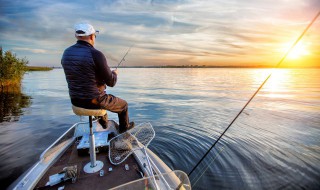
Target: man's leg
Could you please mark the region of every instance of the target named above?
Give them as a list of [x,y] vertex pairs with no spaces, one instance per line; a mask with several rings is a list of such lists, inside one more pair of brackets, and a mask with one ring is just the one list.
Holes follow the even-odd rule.
[[128,113],[128,105],[126,101],[122,99],[109,94],[106,94],[100,97],[99,97],[98,101],[100,106],[105,109],[112,112],[118,113],[119,123],[119,131],[124,131],[128,128],[130,127]]

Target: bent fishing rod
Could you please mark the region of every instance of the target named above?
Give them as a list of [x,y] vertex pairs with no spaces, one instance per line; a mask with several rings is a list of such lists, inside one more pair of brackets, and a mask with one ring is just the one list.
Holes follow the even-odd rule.
[[[236,116],[231,122],[228,126],[219,137],[208,150],[199,161],[188,174],[188,176],[190,176],[198,166],[209,153],[215,146],[217,143],[222,137],[226,132],[232,125],[235,121],[241,114],[251,101],[261,89],[271,76],[272,75],[272,71],[268,76],[255,92],[247,102]],[[292,45],[284,55],[282,58],[273,69],[278,68],[285,59],[287,56],[291,51],[297,44],[305,34],[308,30],[313,24],[316,21],[320,14],[320,10],[313,19],[305,29],[302,33]]]
[[125,62],[125,58],[133,46],[132,44],[126,53],[123,57],[118,64],[116,68],[117,69],[124,60]]

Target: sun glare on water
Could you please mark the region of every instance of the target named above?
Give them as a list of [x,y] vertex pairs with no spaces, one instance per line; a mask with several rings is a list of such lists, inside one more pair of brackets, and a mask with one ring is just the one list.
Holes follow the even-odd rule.
[[289,92],[287,94],[288,88],[292,88],[292,85],[295,85],[296,80],[299,80],[293,76],[292,70],[288,69],[262,69],[254,75],[253,74],[253,79],[259,84],[270,74],[272,74],[268,81],[266,82],[261,91],[264,93],[260,94],[265,97],[274,98],[285,98],[291,96]]

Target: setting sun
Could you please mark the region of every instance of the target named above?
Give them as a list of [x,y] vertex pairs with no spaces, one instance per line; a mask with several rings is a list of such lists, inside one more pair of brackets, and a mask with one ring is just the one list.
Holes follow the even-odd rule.
[[[296,67],[306,67],[304,68],[310,67],[317,66],[317,61],[318,59],[313,49],[314,45],[314,44],[313,42],[312,44],[310,39],[305,40],[301,41],[294,46],[288,54],[283,62],[280,67],[291,67],[289,68]],[[289,50],[292,45],[293,42],[283,43],[279,52],[283,52],[281,53],[283,54]]]
[[290,59],[298,59],[303,57],[304,56],[309,55],[309,50],[308,52],[307,47],[306,45],[302,43],[298,43],[289,53],[287,57]]

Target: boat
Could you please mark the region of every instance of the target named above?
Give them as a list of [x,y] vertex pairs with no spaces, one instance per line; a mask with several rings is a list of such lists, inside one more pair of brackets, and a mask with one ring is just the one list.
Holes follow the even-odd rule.
[[[60,137],[41,154],[39,160],[28,170],[13,183],[9,188],[14,190],[47,189],[88,189],[92,190],[97,189],[184,189],[192,189],[187,175],[182,171],[176,170],[172,170],[154,153],[147,147],[155,135],[154,131],[150,123],[143,123],[124,133],[118,134],[118,123],[109,119],[105,130],[96,119],[91,119],[87,122],[78,122],[72,126]],[[91,148],[91,139],[93,139],[94,148]],[[92,132],[93,138],[89,137]]]

